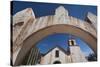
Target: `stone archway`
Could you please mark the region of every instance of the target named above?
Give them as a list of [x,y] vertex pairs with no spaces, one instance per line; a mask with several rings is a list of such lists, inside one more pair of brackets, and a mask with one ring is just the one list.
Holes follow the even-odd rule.
[[59,33],[66,33],[74,35],[81,38],[83,40],[91,47],[96,54],[97,54],[97,40],[94,36],[83,30],[77,27],[71,25],[59,24],[57,25],[55,25],[49,26],[45,28],[41,29],[36,32],[31,34],[28,38],[23,41],[23,45],[18,55],[17,56],[16,61],[15,59],[15,64],[13,65],[20,65],[20,64],[27,53],[31,48],[35,46],[37,42],[38,42],[45,37],[52,34]]

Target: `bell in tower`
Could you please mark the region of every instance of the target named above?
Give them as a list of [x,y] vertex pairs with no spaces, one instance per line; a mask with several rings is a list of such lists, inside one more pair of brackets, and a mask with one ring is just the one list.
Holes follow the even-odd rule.
[[69,39],[68,44],[70,46],[75,46],[76,44],[76,43],[75,39]]

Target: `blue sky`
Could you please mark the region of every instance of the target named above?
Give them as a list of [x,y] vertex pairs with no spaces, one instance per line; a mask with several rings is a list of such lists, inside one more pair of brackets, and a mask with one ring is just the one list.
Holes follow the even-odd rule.
[[[72,16],[73,16],[80,19],[84,20],[86,17],[87,12],[91,12],[96,15],[97,15],[97,7],[95,6],[79,5],[65,4],[60,4],[50,3],[46,3],[32,2],[27,2],[17,1],[13,1],[13,2],[12,6],[13,4],[12,15],[13,15],[19,11],[20,11],[26,8],[32,8],[34,12],[36,17],[39,17],[49,15],[54,15],[55,9],[60,6],[64,6],[66,10],[67,9],[69,11],[69,15]],[[38,48],[40,49],[41,53],[46,53],[48,50],[56,45],[58,45],[62,47],[66,50],[67,46],[68,48],[67,42],[69,38],[69,34],[58,34],[60,33],[48,36],[40,41],[37,45]],[[79,38],[74,36],[78,45],[80,46],[83,52],[87,55],[93,51],[88,47],[86,43]]]
[[41,53],[45,53],[49,51],[49,49],[50,49],[56,46],[60,46],[66,50],[67,50],[68,46],[68,40],[71,39],[70,36],[74,38],[76,40],[76,44],[79,45],[82,51],[82,53],[83,51],[85,55],[89,55],[87,54],[92,53],[94,52],[90,49],[92,48],[89,48],[88,43],[87,45],[84,41],[77,37],[69,34],[59,33],[51,35],[50,35],[44,38],[38,43],[37,42],[37,46],[41,52]]

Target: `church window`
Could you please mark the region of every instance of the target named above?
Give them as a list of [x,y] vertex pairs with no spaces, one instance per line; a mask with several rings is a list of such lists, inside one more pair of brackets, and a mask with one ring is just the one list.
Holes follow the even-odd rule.
[[59,57],[59,52],[60,51],[56,50],[55,57]]

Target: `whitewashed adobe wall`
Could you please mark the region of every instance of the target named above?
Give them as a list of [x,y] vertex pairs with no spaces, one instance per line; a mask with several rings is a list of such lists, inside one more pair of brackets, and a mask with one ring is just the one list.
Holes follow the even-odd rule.
[[[44,56],[41,58],[41,63],[39,64],[52,64],[56,61],[60,61],[62,63],[70,63],[71,58],[68,56],[67,57],[67,53],[66,55],[63,51],[56,47],[57,48],[55,48],[48,53]],[[59,52],[59,57],[55,57],[55,53],[57,49]],[[67,60],[66,61],[66,59],[67,59]]]
[[[87,59],[86,59],[84,54],[82,52],[80,48],[81,47],[74,45],[76,46],[69,46],[70,48],[70,54],[68,55],[58,48],[57,47],[52,50],[44,56],[41,58],[41,63],[39,64],[52,64],[56,61],[60,61],[62,63],[60,64],[68,63],[72,63],[83,62],[87,62]],[[55,57],[55,54],[56,50],[59,50],[59,57]]]
[[87,60],[85,56],[82,52],[79,46],[75,45],[76,46],[70,46],[70,53],[72,60],[72,62],[87,62]]

